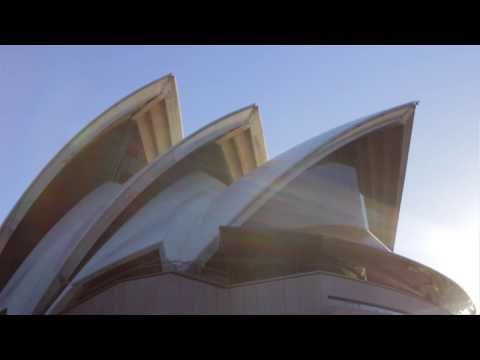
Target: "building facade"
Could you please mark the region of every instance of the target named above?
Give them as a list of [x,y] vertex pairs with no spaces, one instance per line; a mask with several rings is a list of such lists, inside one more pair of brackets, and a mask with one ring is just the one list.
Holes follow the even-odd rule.
[[71,140],[50,162],[22,196],[0,229],[0,310],[7,314],[450,314],[475,313],[475,307],[466,293],[450,279],[428,267],[394,253],[394,246],[416,102],[412,102],[360,119],[319,135],[272,159],[268,159],[258,107],[251,105],[227,115],[184,138],[175,77],[168,75],[135,92],[109,108]]

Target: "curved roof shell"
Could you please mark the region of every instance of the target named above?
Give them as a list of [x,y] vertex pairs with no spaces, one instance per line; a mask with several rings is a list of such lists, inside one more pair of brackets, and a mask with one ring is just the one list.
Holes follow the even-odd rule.
[[[214,239],[218,238],[220,225],[243,226],[264,205],[271,199],[283,188],[310,167],[345,149],[359,140],[368,139],[370,135],[383,134],[384,129],[393,129],[398,130],[396,134],[398,147],[392,151],[366,154],[374,158],[369,163],[356,157],[360,182],[371,189],[371,207],[367,202],[367,212],[371,213],[370,217],[376,219],[378,223],[383,225],[378,232],[388,234],[384,237],[377,236],[389,249],[393,249],[395,235],[407,160],[410,135],[416,103],[412,102],[349,123],[317,136],[285,152],[231,185],[217,200],[215,205],[211,210],[211,221],[204,223],[196,234],[197,241],[206,244],[212,244],[213,248],[209,250],[205,248],[207,255],[215,250]],[[391,162],[389,169],[396,172],[398,179],[389,182],[391,175],[386,171],[379,171],[369,174],[369,169],[375,165],[374,159],[378,159],[376,164]],[[396,194],[388,207],[389,211],[384,212],[378,211],[379,204],[385,203],[384,197],[391,193]],[[374,140],[381,146],[391,139],[381,137]],[[395,162],[391,161],[390,156],[399,159]]]
[[[147,154],[152,149],[147,149],[142,130],[147,122],[152,129],[152,134],[163,132],[163,142],[158,149],[165,149],[181,140],[183,135],[175,78],[170,74],[143,87],[113,105],[79,132],[45,167],[18,201],[0,228],[0,287],[1,289],[16,269],[47,232],[53,227],[56,222],[86,194],[105,182],[112,181],[121,183],[125,181],[149,162]],[[148,119],[142,118],[141,115],[148,116]],[[168,123],[167,132],[163,130]]]
[[[321,135],[288,151],[234,182],[218,196],[207,212],[208,216],[191,232],[183,235],[192,238],[185,240],[179,239],[177,241],[196,242],[200,251],[185,258],[178,258],[182,262],[204,264],[215,253],[218,240],[220,227],[227,225],[245,225],[263,205],[290,182],[303,173],[310,167],[334,154],[345,153],[345,149],[356,141],[367,138],[373,134],[381,133],[380,138],[374,138],[373,145],[380,146],[392,138],[385,138],[383,130],[393,127],[398,131],[394,134],[397,138],[397,148],[392,149],[395,153],[388,154],[376,161],[393,161],[389,156],[396,156],[397,162],[390,167],[392,171],[396,170],[401,181],[394,182],[388,191],[400,194],[397,201],[390,205],[394,208],[393,214],[398,216],[406,160],[408,152],[408,142],[414,114],[415,103],[409,103],[351,123]],[[74,288],[79,292],[83,284],[93,281],[112,266],[107,267],[99,265],[99,260],[84,264],[84,268],[72,283],[70,291]],[[367,183],[372,181],[373,177],[363,178],[368,171],[361,172],[364,162],[358,162],[358,156],[352,160],[357,160],[356,166],[361,183]],[[385,180],[385,173],[376,173],[383,179],[375,181],[381,189]],[[108,253],[108,241],[105,248],[98,251],[93,257],[99,257],[103,253]],[[390,227],[395,226],[397,218],[394,216],[386,221]],[[383,199],[377,196],[374,200],[379,204]],[[88,269],[93,267],[96,261],[97,272]],[[130,254],[125,254],[124,259],[132,259]],[[115,236],[114,232],[110,232],[110,236]]]

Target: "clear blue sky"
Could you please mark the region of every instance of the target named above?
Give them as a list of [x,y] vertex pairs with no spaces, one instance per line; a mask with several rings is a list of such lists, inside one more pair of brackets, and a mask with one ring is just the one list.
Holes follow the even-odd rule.
[[0,222],[4,219],[31,181],[72,136],[114,102],[145,84],[170,72],[176,75],[179,88],[185,135],[231,111],[252,103],[259,104],[269,153],[272,157],[317,134],[356,118],[413,100],[421,100],[416,114],[395,251],[441,271],[461,285],[478,305],[480,296],[479,281],[479,213],[478,204],[479,164],[480,46],[466,46],[280,46],[151,46],[70,46],[0,46],[0,161],[2,165],[0,181]]

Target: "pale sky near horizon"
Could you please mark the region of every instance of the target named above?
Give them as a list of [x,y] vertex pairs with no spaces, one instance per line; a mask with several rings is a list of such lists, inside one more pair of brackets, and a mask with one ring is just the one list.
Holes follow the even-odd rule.
[[4,219],[30,183],[47,163],[76,133],[113,103],[142,86],[168,73],[174,73],[177,79],[185,136],[225,114],[252,103],[259,104],[269,158],[273,157],[319,133],[358,118],[413,100],[421,101],[416,111],[395,248],[396,252],[436,269],[461,285],[473,299],[480,313],[480,267],[478,187],[479,182],[480,46],[0,46],[0,130],[2,134],[0,144],[1,178],[0,223]]

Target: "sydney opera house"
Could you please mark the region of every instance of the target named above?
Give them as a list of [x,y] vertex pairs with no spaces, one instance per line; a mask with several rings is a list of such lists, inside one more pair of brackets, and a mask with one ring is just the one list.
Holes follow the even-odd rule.
[[0,228],[0,311],[4,314],[460,314],[475,313],[475,307],[463,289],[450,279],[429,267],[393,253],[416,102],[404,104],[349,123],[314,137],[272,159],[268,158],[258,106],[251,105],[224,116],[184,138],[176,82],[172,74],[147,85],[113,105],[81,131],[52,159],[19,200]]

